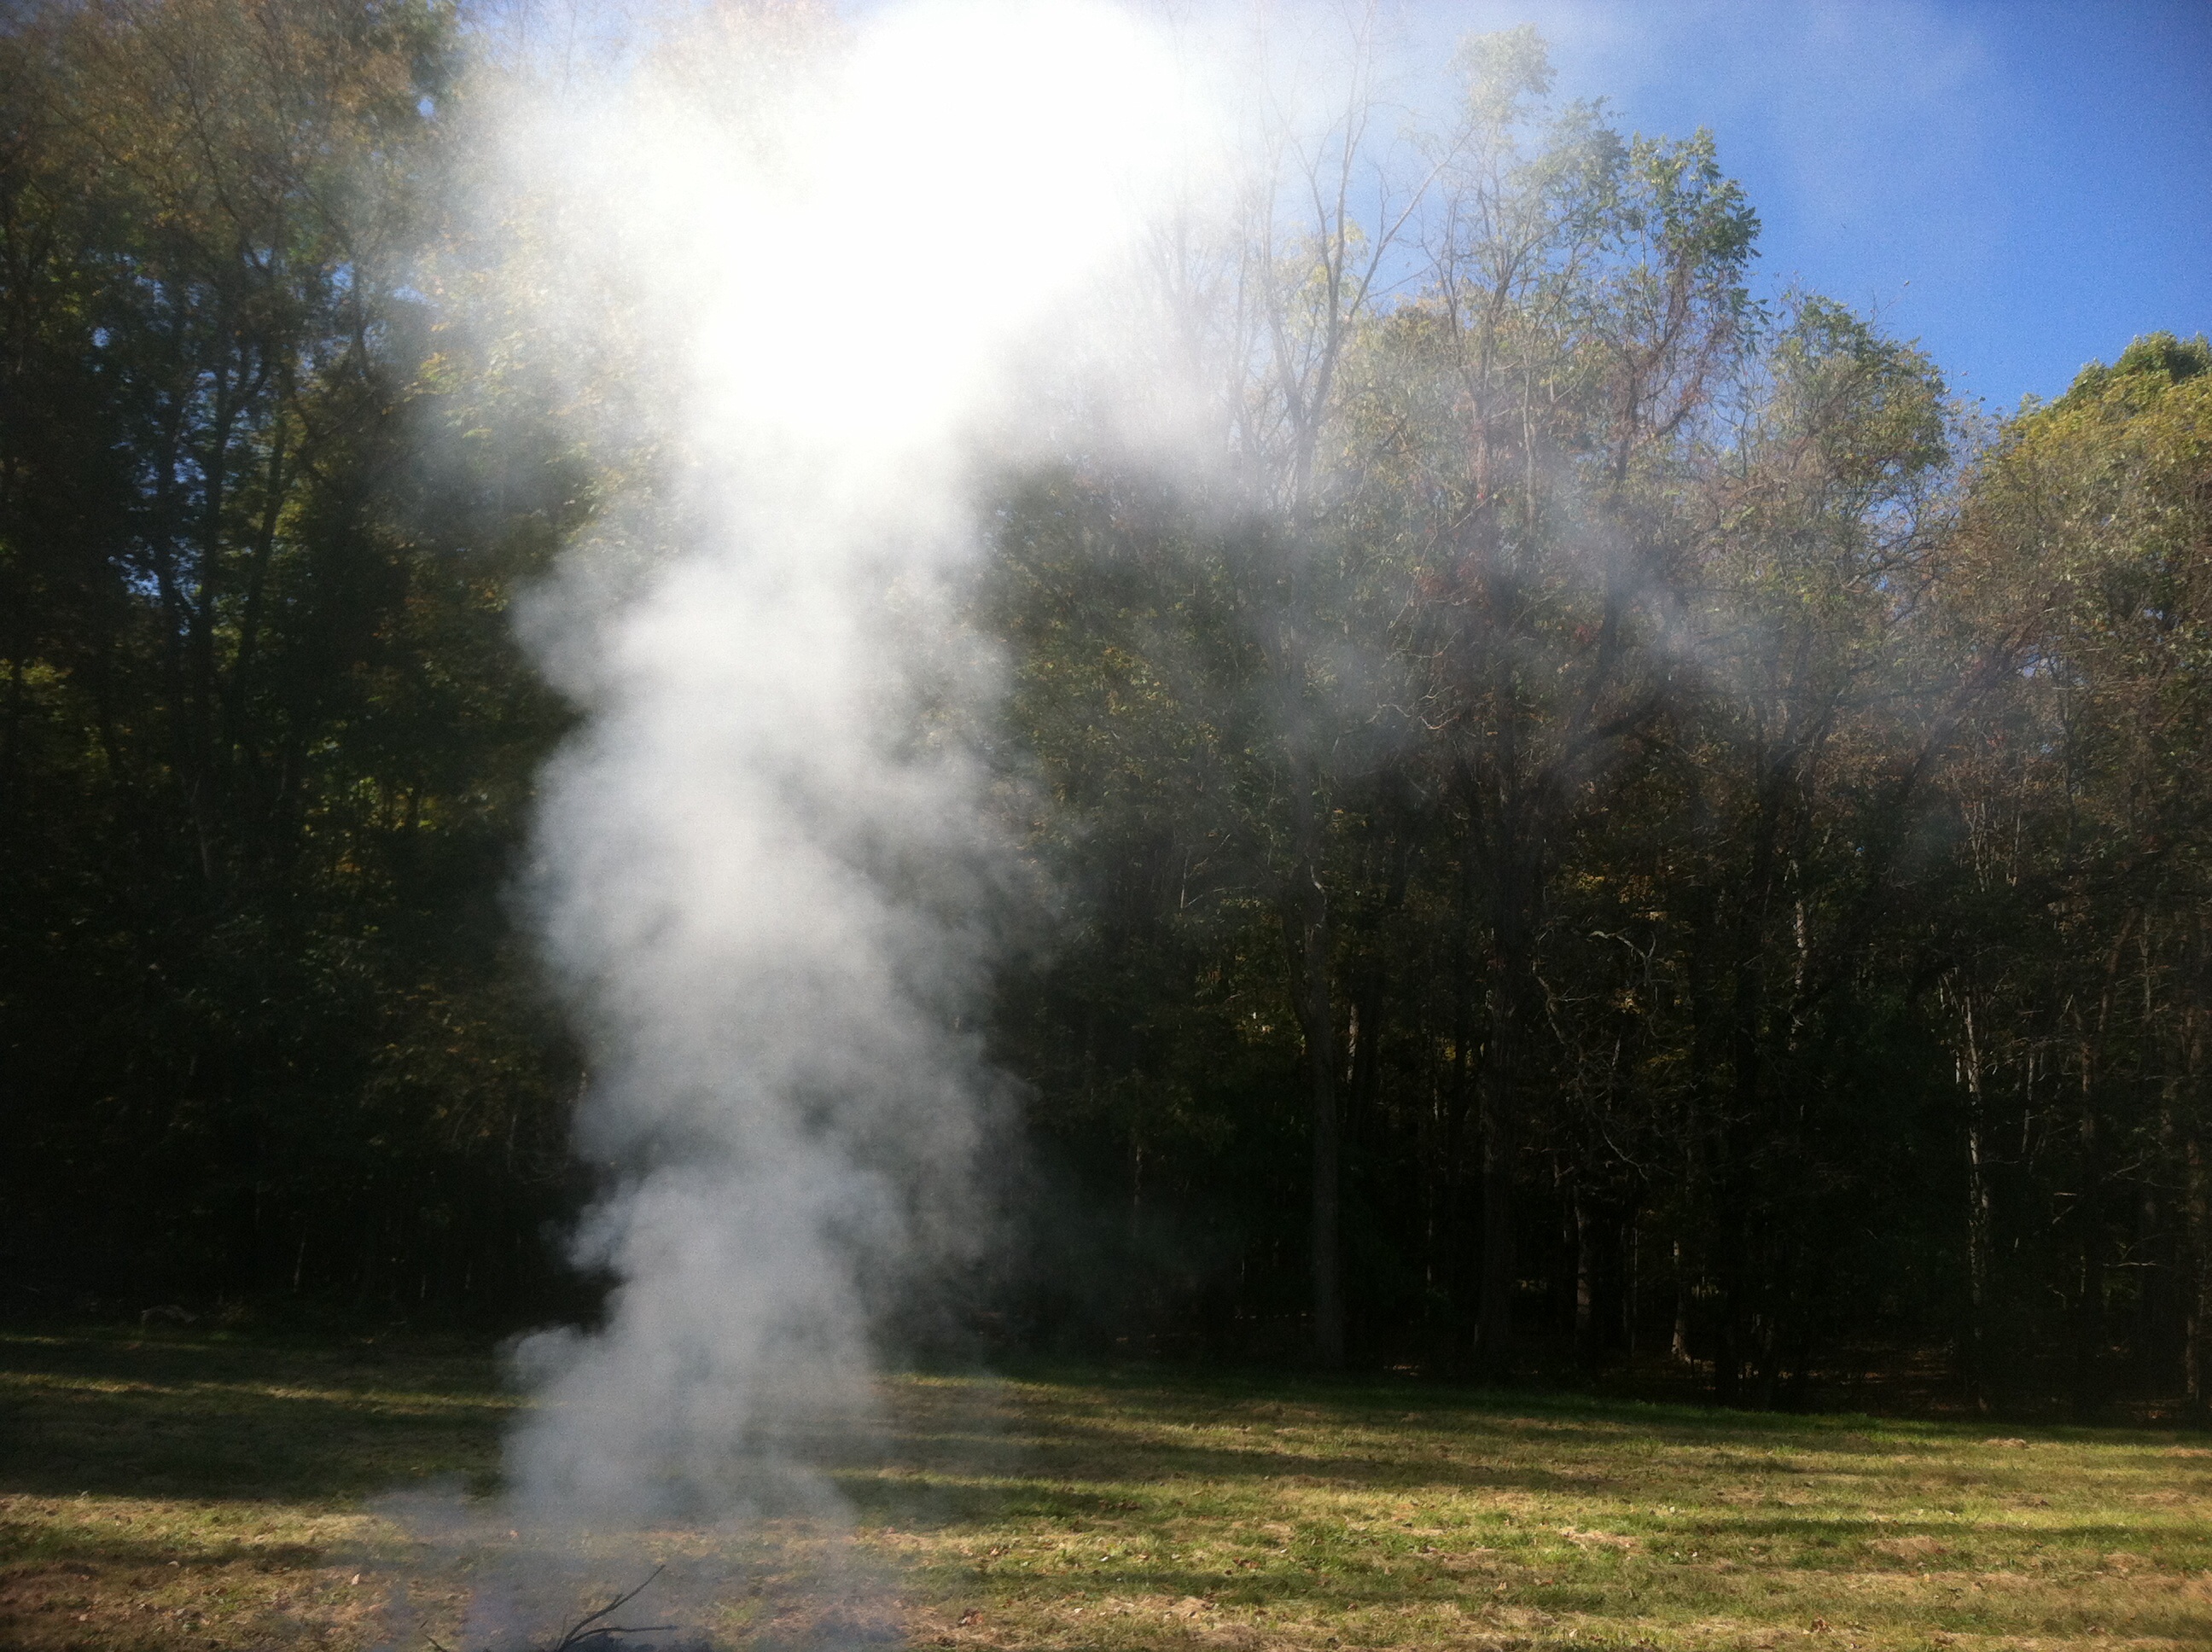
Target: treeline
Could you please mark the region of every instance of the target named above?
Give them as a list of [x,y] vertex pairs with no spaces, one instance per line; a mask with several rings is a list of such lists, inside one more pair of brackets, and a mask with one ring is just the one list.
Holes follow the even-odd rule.
[[576,1070],[501,900],[533,774],[566,715],[522,665],[504,610],[559,538],[567,493],[554,470],[471,432],[465,372],[410,271],[440,234],[441,103],[462,65],[453,18],[416,0],[105,0],[9,9],[0,28],[0,1037],[7,1288],[17,1309],[301,1295],[380,1312],[529,1308],[550,1289],[556,1264],[541,1230],[574,1206],[564,1122]]
[[[1355,223],[1349,134],[1217,234],[1170,238],[1155,267],[1218,416],[1188,466],[1116,463],[1103,446],[1006,479],[975,611],[1005,644],[1012,687],[994,750],[1058,904],[1048,941],[1004,971],[994,1031],[1041,1164],[1024,1271],[993,1307],[1015,1336],[1512,1371],[1542,1347],[1688,1361],[1726,1401],[1789,1405],[1865,1344],[1938,1352],[1982,1399],[2098,1409],[2123,1394],[2205,1400],[2212,1324],[2205,671],[2212,640],[2212,350],[2160,333],[1994,428],[1966,418],[1926,357],[1829,301],[1752,295],[1758,221],[1707,140],[1625,137],[1592,106],[1553,104],[1540,43],[1525,29],[1470,44],[1465,102],[1423,145],[1402,211]],[[447,276],[487,276],[453,210],[475,38],[459,15],[413,0],[103,0],[15,8],[0,27],[0,1084],[11,1129],[0,1183],[15,1306],[313,1303],[360,1315],[525,1319],[569,1294],[552,1237],[582,1189],[565,1138],[580,1071],[506,901],[536,771],[568,715],[520,658],[506,610],[592,508],[592,476],[494,329],[463,325]]]
[[1031,480],[1006,507],[990,601],[1015,656],[1017,731],[1042,794],[1036,841],[1073,896],[1073,935],[1005,1001],[1009,1062],[1039,1085],[1038,1118],[1125,1211],[1106,1271],[1120,1318],[1224,1348],[1294,1333],[1326,1364],[1355,1353],[1508,1371],[1537,1332],[1593,1364],[1634,1350],[1698,1364],[1722,1400],[1790,1405],[1875,1345],[1943,1353],[1979,1398],[2097,1410],[2121,1392],[2204,1399],[2212,1338],[2206,739],[2212,702],[2212,351],[2154,335],[1995,431],[1969,423],[1926,357],[1820,297],[1751,298],[1757,220],[1706,139],[1624,138],[1590,106],[1553,106],[1541,43],[1526,28],[1471,42],[1462,124],[1429,136],[1419,211],[1362,227],[1334,210],[1351,146],[1316,145],[1284,194],[1318,209],[1176,274],[1224,385],[1218,462],[1182,487],[1096,462]]

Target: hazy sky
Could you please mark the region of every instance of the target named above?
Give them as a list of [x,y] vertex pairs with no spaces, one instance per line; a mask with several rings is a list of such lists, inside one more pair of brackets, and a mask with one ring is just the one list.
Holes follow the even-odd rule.
[[1413,29],[1441,49],[1466,29],[1534,21],[1551,39],[1562,94],[1609,97],[1624,127],[1674,135],[1711,125],[1724,166],[1744,182],[1764,221],[1762,277],[1770,283],[1792,279],[1881,313],[1895,333],[1920,338],[1960,392],[2008,410],[2025,393],[2056,396],[2086,360],[2112,358],[2138,332],[2212,331],[2212,0],[1928,0],[1816,3],[1776,0],[1570,0],[1547,4],[1419,0],[1406,9]]
[[[1677,135],[1711,126],[1725,167],[1745,183],[1764,222],[1759,281],[1769,290],[1793,280],[1880,314],[1893,332],[1921,340],[1960,392],[2008,411],[2026,393],[2055,397],[2088,359],[2110,359],[2145,331],[2212,331],[2212,0],[1389,0],[1419,61],[1443,65],[1463,33],[1534,21],[1551,41],[1562,96],[1607,98],[1625,129]],[[1174,13],[1355,10],[1364,0],[1134,0]],[[848,15],[876,12],[896,0],[841,0]]]

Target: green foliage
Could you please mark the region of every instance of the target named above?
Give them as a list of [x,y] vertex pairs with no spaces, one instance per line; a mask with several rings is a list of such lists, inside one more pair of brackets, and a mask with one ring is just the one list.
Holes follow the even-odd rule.
[[[1355,1345],[1458,1365],[1529,1332],[1570,1339],[1585,1361],[1668,1345],[1732,1401],[1800,1404],[1848,1345],[1945,1340],[1982,1398],[2094,1410],[2118,1390],[2202,1394],[2209,1283],[2197,1002],[2208,993],[2195,873],[2203,857],[2201,586],[2208,545],[2203,345],[2146,339],[1960,466],[1967,440],[1934,362],[1818,295],[1754,305],[1745,283],[1758,222],[1710,139],[1620,139],[1587,106],[1546,118],[1541,42],[1523,30],[1470,44],[1471,119],[1432,185],[1425,286],[1348,316],[1301,513],[1263,490],[1237,508],[1090,464],[1040,478],[1002,517],[993,623],[1013,652],[1015,745],[1050,800],[1033,841],[1070,900],[1066,942],[1005,997],[1003,1056],[1037,1087],[1033,1118],[1127,1228],[1104,1230],[1111,1327],[1286,1349],[1325,1189],[1344,1199],[1341,1259]],[[1317,1064],[1346,1146],[1306,1162]]]
[[428,190],[456,46],[448,14],[410,1],[247,5],[171,3],[40,9],[0,40],[9,143],[0,168],[7,349],[0,374],[0,648],[8,680],[0,752],[5,859],[16,870],[0,933],[0,1040],[18,1151],[9,1157],[9,1248],[46,1306],[76,1294],[301,1293],[502,1314],[542,1287],[538,1228],[567,1198],[562,1112],[574,1066],[511,938],[500,892],[535,768],[563,718],[518,659],[505,609],[556,539],[544,517],[489,510],[488,480],[425,464],[468,414],[424,369],[432,321],[404,279],[440,208]]

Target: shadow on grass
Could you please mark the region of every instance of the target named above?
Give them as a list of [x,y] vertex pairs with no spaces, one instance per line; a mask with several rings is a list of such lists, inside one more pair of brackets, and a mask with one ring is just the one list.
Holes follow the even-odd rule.
[[219,1540],[195,1542],[172,1531],[143,1539],[80,1528],[11,1531],[0,1523],[0,1552],[12,1562],[63,1563],[79,1567],[123,1568],[143,1573],[167,1565],[186,1576],[197,1570],[222,1571],[242,1562],[264,1573],[278,1574],[318,1564],[327,1557],[324,1547],[308,1544],[276,1544]]
[[1607,1400],[1559,1400],[1520,1394],[1305,1386],[1267,1390],[1235,1381],[1140,1382],[1053,1372],[1047,1396],[1015,1388],[1003,1442],[965,1424],[963,1402],[929,1393],[907,1397],[894,1451],[903,1466],[982,1476],[1004,1473],[1050,1483],[1139,1485],[1196,1479],[1227,1485],[1304,1480],[1344,1489],[1407,1494],[1449,1491],[1589,1496],[1646,1489],[1653,1479],[1677,1480],[1688,1472],[1739,1483],[1863,1471],[1871,1458],[1882,1470],[1929,1474],[1963,1488],[2002,1485],[2005,1465],[1949,1465],[1941,1460],[1974,1443],[1970,1433],[1917,1424],[1899,1428],[1861,1419],[1778,1418]]
[[499,1430],[513,1402],[497,1392],[489,1357],[441,1353],[386,1354],[373,1349],[308,1350],[155,1339],[55,1338],[0,1335],[0,1490],[42,1496],[281,1497],[319,1503],[386,1490],[400,1483],[448,1475],[483,1482],[495,1467]]
[[[920,1375],[891,1383],[881,1434],[856,1424],[817,1451],[864,1527],[902,1527],[923,1582],[948,1600],[990,1599],[1036,1613],[1100,1594],[1327,1614],[1476,1603],[1642,1623],[1650,1615],[1802,1623],[1815,1606],[1898,1629],[2079,1636],[2094,1621],[2189,1644],[2202,1637],[2203,1596],[2181,1594],[2184,1576],[2212,1566],[2212,1540],[2194,1503],[2155,1534],[2114,1517],[2126,1486],[2212,1489],[2212,1465],[2165,1461],[2172,1442],[2103,1431],[2039,1430],[2025,1454],[1990,1447],[1972,1424],[1763,1416],[1615,1400],[1389,1382],[1016,1366],[1010,1378]],[[0,1523],[0,1546],[44,1577],[112,1573],[112,1598],[131,1603],[145,1581],[206,1569],[206,1600],[247,1570],[296,1573],[325,1552],[265,1527],[261,1504],[328,1508],[428,1478],[457,1477],[488,1489],[511,1405],[484,1351],[309,1347],[182,1337],[0,1335],[0,1493],[223,1500],[234,1506],[185,1531],[167,1510],[40,1509]],[[2014,1519],[1939,1508],[1952,1486],[1996,1495],[2030,1483],[2082,1503]],[[2155,1552],[2160,1573],[2131,1585],[2117,1571],[2065,1599],[2110,1549]],[[1972,1597],[1973,1580],[1924,1576],[1989,1562],[2030,1595]],[[112,1645],[200,1645],[198,1638],[149,1625]],[[1567,1519],[1624,1527],[1585,1547]],[[1158,1645],[1196,1643],[1164,1628]]]
[[[1822,1473],[1827,1457],[1876,1457],[1926,1473],[1916,1461],[1973,1445],[1973,1431],[1954,1424],[1876,1423],[1863,1418],[1787,1418],[1571,1396],[1208,1373],[1119,1373],[1018,1367],[1012,1380],[926,1381],[901,1387],[890,1433],[823,1442],[820,1460],[852,1497],[861,1519],[907,1518],[942,1525],[994,1515],[1110,1518],[1147,1510],[1163,1489],[1195,1481],[1230,1489],[1288,1481],[1391,1494],[1454,1491],[1599,1496],[1692,1467],[1644,1454],[1692,1449],[1700,1474],[1749,1479]],[[485,1487],[495,1469],[500,1431],[513,1408],[488,1352],[289,1346],[167,1337],[0,1335],[0,1489],[38,1495],[283,1496],[324,1502],[453,1475]],[[1824,1509],[1787,1515],[1705,1508],[1698,1525],[1744,1536],[1856,1541],[1875,1528]],[[2046,1530],[2056,1543],[2120,1541],[2129,1528],[2102,1525]],[[1962,1536],[1972,1523],[1890,1521],[1881,1535]],[[1942,1477],[2001,1491],[2008,1463]],[[1189,1438],[1194,1430],[1239,1430],[1240,1439]]]

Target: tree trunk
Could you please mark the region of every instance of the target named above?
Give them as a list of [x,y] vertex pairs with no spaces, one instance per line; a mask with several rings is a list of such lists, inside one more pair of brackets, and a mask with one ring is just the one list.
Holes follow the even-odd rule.
[[1479,1315],[1476,1347],[1478,1366],[1486,1376],[1503,1376],[1508,1369],[1511,1348],[1511,1316],[1515,1284],[1512,1207],[1513,1174],[1516,1145],[1512,1133],[1510,1083],[1495,1083],[1485,1088],[1481,1176],[1482,1233]]
[[1600,1361],[1599,1322],[1597,1313],[1597,1224],[1583,1189],[1577,1186],[1572,1204],[1576,1260],[1575,1265],[1574,1339],[1578,1362],[1586,1368],[1595,1368]]
[[2186,1236],[2185,1251],[2183,1378],[2186,1396],[2192,1408],[2203,1416],[2212,1399],[2212,1257],[2208,1257],[2208,1221],[2212,1216],[2212,1173],[2201,1131],[2191,1129],[2185,1147]]
[[1294,1003],[1304,1040],[1304,1067],[1311,1151],[1310,1231],[1313,1359],[1322,1369],[1340,1369],[1346,1361],[1345,1322],[1340,1272],[1340,1130],[1335,1066],[1328,902],[1322,878],[1322,831],[1316,774],[1303,765],[1291,787],[1293,845],[1292,871],[1283,903],[1283,918]]
[[2102,1345],[2104,1340],[2103,1257],[2099,1207],[2102,1178],[2092,1053],[2085,1038],[2080,1048],[2081,1081],[2079,1135],[2081,1158],[2081,1190],[2074,1213],[2076,1232],[2076,1274],[2069,1386],[2070,1410],[2076,1422],[2093,1418],[2099,1407]]
[[1522,1061],[1528,981],[1533,977],[1534,963],[1518,871],[1509,865],[1500,868],[1501,895],[1495,939],[1492,1026],[1482,1090],[1482,1241],[1480,1312],[1476,1350],[1478,1365],[1487,1376],[1502,1376],[1508,1369],[1513,1344],[1512,1313],[1516,1290],[1514,1198],[1521,1103],[1517,1083]]
[[1466,1261],[1472,1249],[1466,1212],[1465,1145],[1470,1117],[1475,1113],[1476,1064],[1474,1060],[1476,980],[1470,943],[1476,906],[1476,865],[1471,831],[1466,839],[1455,882],[1454,928],[1450,955],[1452,1059],[1446,1101],[1441,1168],[1443,1209],[1444,1289],[1451,1308],[1453,1344],[1465,1309]]
[[1687,1365],[1692,1362],[1690,1341],[1690,1281],[1685,1267],[1682,1246],[1678,1239],[1673,1245],[1674,1283],[1674,1320],[1669,1351],[1671,1357],[1678,1364]]
[[1965,1078],[1968,1097],[1966,1143],[1968,1176],[1967,1224],[1969,1315],[1965,1351],[1968,1385],[1975,1405],[1983,1411],[1989,1410],[1988,1293],[1991,1237],[1991,1200],[1984,1135],[1984,1106],[1981,1056],[1972,990],[1961,992]]

